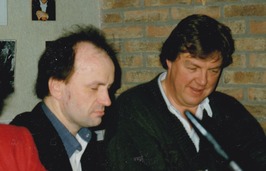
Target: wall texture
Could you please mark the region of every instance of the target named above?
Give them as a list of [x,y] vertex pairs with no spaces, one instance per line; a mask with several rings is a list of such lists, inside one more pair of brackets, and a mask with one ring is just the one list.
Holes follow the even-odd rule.
[[160,47],[173,28],[180,20],[188,15],[195,13],[200,13],[209,15],[228,25],[232,30],[236,45],[236,51],[234,55],[234,63],[229,68],[225,69],[217,89],[238,98],[257,119],[264,128],[266,133],[266,4],[265,0],[167,0],[101,0],[101,7],[102,27],[106,33],[109,39],[115,42],[119,55],[119,60],[123,71],[122,80],[122,87],[118,92],[118,94],[131,87],[149,80],[162,71],[158,58]]
[[44,22],[31,20],[31,0],[7,0],[8,22],[8,26],[0,26],[0,40],[16,40],[16,53],[15,76],[15,92],[7,100],[6,106],[0,118],[0,122],[8,122],[17,114],[22,112],[31,110],[38,101],[38,100],[34,94],[34,85],[37,73],[37,64],[39,57],[44,49],[46,41],[50,41],[56,39],[61,34],[63,29],[67,29],[74,24],[93,24],[98,27],[100,26],[100,14],[99,1],[91,0],[56,0],[56,21],[48,21]]

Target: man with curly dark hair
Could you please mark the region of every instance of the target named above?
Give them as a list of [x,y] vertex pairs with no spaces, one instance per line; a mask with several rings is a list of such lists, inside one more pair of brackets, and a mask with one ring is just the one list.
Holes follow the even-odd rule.
[[[184,113],[187,110],[194,114],[211,133],[217,140],[222,147],[239,165],[244,170],[266,170],[266,142],[265,135],[262,128],[253,116],[236,99],[221,92],[215,91],[218,82],[224,68],[232,63],[232,55],[234,51],[234,42],[229,28],[216,20],[208,16],[195,14],[185,18],[177,25],[163,44],[160,55],[160,60],[162,65],[166,70],[151,81],[130,89],[120,95],[115,104],[116,109],[113,113],[118,123],[115,129],[107,129],[106,134],[111,138],[108,149],[108,156],[111,170],[139,170],[164,170],[192,171],[199,170],[219,170],[223,171],[231,169],[226,160],[218,155],[212,147],[192,126]],[[114,136],[111,132],[115,132]]]

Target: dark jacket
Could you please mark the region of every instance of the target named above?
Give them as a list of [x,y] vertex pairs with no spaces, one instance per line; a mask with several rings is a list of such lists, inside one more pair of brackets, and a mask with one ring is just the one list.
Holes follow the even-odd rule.
[[[72,171],[71,165],[66,151],[62,141],[60,137],[50,121],[46,116],[41,107],[40,102],[31,112],[27,112],[17,115],[11,123],[12,124],[27,127],[31,133],[33,137],[37,147],[41,161],[48,171]],[[96,136],[97,135],[93,134],[92,139],[88,144],[86,149],[81,159],[82,169],[83,171],[100,170],[104,170],[105,164],[104,151],[103,141],[96,141]]]
[[[113,114],[116,118],[118,127],[106,129],[106,134],[111,139],[108,148],[108,159],[110,163],[110,170],[135,170],[142,171],[154,170],[171,171],[175,170],[182,171],[191,171],[208,169],[209,171],[214,170],[220,170],[222,171],[229,170],[227,162],[216,153],[211,145],[200,136],[200,151],[197,153],[193,143],[189,137],[180,121],[169,111],[159,89],[157,81],[157,77],[149,83],[140,85],[121,94],[118,98],[115,104],[116,109]],[[266,170],[266,139],[263,131],[259,124],[245,108],[234,98],[222,93],[215,92],[209,95],[210,105],[213,112],[213,117],[204,116],[202,123],[212,134],[228,154],[233,159],[241,166],[243,170]]]

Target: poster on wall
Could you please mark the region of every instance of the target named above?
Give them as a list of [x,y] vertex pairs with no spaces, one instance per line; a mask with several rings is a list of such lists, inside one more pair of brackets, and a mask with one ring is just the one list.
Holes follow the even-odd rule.
[[0,25],[7,25],[7,0],[0,0]]
[[[7,88],[12,88],[12,92],[14,88],[14,79],[15,61],[15,46],[16,42],[13,40],[0,40],[0,77],[2,77],[0,80],[4,80],[9,82],[11,86],[9,87],[1,87],[3,91],[4,90]],[[8,86],[7,84],[6,86]],[[8,91],[7,89],[6,91]]]
[[54,21],[56,19],[56,15],[55,0],[32,0],[32,4],[31,2],[32,8],[31,7],[32,13],[32,20],[35,21]]

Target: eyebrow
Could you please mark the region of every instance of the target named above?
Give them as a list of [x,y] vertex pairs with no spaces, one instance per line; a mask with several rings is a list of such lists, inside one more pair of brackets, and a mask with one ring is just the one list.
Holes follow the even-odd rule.
[[93,82],[86,84],[89,86],[97,85],[98,86],[106,86],[107,85],[109,89],[113,84],[114,83],[109,84],[109,83],[106,84],[102,82],[98,81],[93,81]]

